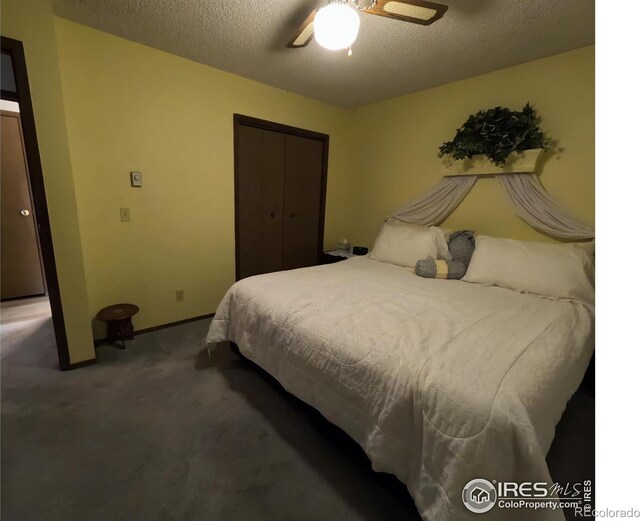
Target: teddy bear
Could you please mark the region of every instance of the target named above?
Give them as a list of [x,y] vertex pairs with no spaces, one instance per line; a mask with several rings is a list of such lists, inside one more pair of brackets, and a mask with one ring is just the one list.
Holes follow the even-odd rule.
[[451,234],[449,238],[448,245],[452,260],[440,260],[429,257],[420,260],[416,263],[415,272],[418,276],[426,278],[453,279],[461,279],[465,274],[475,249],[475,232],[470,230],[461,230]]

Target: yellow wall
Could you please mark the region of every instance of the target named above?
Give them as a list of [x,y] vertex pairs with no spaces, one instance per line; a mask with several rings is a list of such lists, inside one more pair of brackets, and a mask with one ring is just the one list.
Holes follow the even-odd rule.
[[[372,246],[383,218],[416,197],[441,179],[438,146],[451,139],[470,113],[499,105],[519,110],[529,100],[542,118],[542,127],[558,144],[559,151],[556,155],[547,154],[540,176],[541,182],[553,196],[577,217],[590,224],[594,223],[595,163],[595,46],[590,46],[573,51],[366,106],[353,111],[353,118],[357,164],[349,181],[349,198],[351,215],[344,233],[354,243]],[[481,178],[460,206],[442,226],[454,229],[466,228],[492,235],[546,241],[551,239],[535,231],[517,217],[495,178]]]
[[66,329],[69,345],[71,364],[94,358],[94,352],[90,326],[90,318],[76,203],[69,154],[54,30],[52,9],[48,0],[1,0],[2,35],[22,41],[24,45],[46,191]]
[[[233,113],[240,113],[329,134],[331,138],[325,232],[325,243],[332,248],[343,232],[347,175],[351,174],[347,111],[231,74],[62,19],[55,20],[69,138],[86,269],[90,311],[94,315],[102,306],[123,301],[139,304],[140,312],[133,321],[138,329],[213,312],[234,279]],[[130,188],[129,171],[143,171],[144,187]],[[119,219],[119,207],[130,207],[131,223],[122,223]],[[175,289],[185,289],[185,301],[175,302]],[[102,324],[93,324],[96,337],[103,336]]]

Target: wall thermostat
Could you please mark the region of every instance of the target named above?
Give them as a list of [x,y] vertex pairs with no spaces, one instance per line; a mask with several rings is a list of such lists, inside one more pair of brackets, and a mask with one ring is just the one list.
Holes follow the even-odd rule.
[[131,173],[130,171],[131,186],[134,187],[142,187],[142,173],[140,172],[132,171]]

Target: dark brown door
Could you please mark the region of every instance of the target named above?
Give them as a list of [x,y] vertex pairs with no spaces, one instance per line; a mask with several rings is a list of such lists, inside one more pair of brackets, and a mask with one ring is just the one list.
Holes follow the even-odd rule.
[[322,185],[324,144],[320,141],[287,134],[285,145],[284,215],[283,242],[283,256],[282,269],[291,269],[310,266],[317,264],[322,200]]
[[19,114],[2,111],[1,116],[1,247],[1,298],[4,299],[40,295],[44,293],[44,286],[34,213],[30,193],[26,158]]
[[236,276],[237,280],[254,275],[281,270],[282,266],[284,176],[285,154],[285,135],[280,133],[240,124],[236,129],[236,163],[236,202],[237,236],[236,240],[237,256],[237,271]]

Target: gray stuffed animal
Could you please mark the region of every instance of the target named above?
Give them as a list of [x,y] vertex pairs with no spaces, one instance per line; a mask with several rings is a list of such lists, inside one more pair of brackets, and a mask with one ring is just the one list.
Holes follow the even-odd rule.
[[429,278],[452,279],[461,279],[465,274],[475,249],[475,231],[463,230],[451,234],[448,244],[450,253],[452,257],[452,261],[441,260],[437,260],[430,257],[418,261],[415,270],[416,274],[422,277]]

